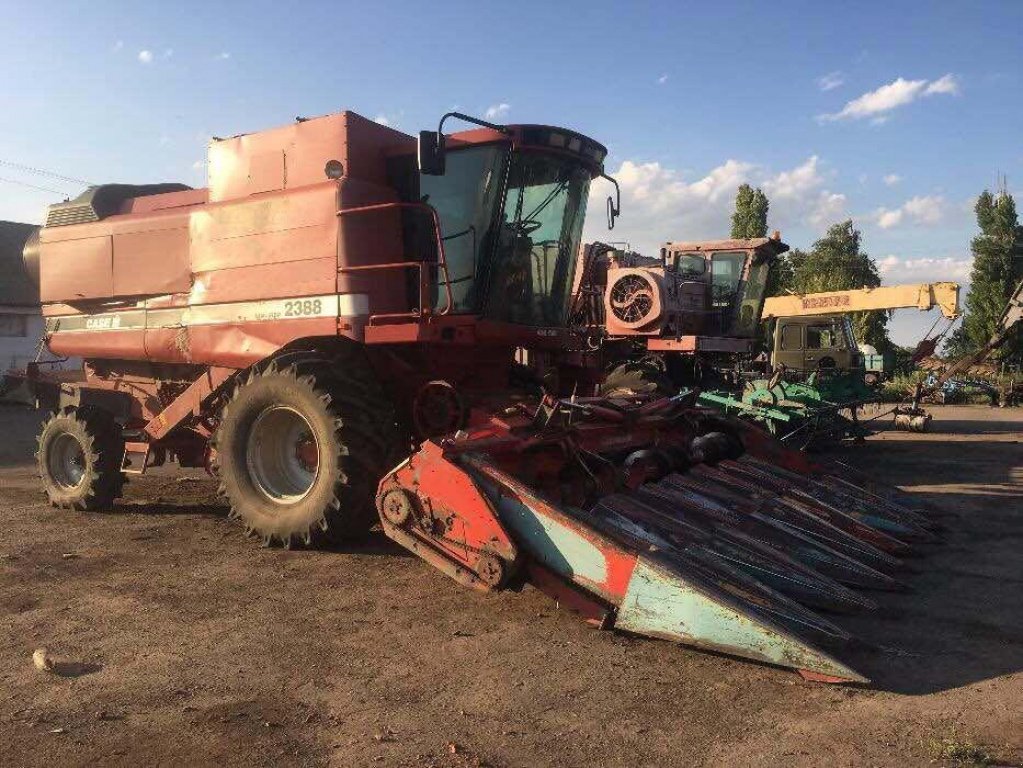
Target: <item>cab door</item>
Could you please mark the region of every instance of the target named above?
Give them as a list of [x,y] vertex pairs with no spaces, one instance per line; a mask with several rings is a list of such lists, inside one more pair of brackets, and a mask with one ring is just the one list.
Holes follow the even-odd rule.
[[821,369],[848,368],[848,350],[846,349],[840,326],[834,320],[828,319],[807,324],[804,333],[804,340],[805,344],[803,370],[810,371]]
[[775,344],[772,364],[776,367],[782,365],[789,369],[802,370],[804,366],[804,324],[797,320],[782,318],[777,321],[775,336]]

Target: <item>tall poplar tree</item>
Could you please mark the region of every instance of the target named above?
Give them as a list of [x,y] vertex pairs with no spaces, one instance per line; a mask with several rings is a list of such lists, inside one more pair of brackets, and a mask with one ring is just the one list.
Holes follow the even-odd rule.
[[[746,239],[766,237],[768,230],[768,214],[770,205],[766,194],[759,188],[753,188],[747,184],[742,184],[737,191],[730,236],[735,239]],[[788,292],[791,287],[792,265],[789,257],[786,253],[780,257],[770,272],[765,295],[772,296]]]
[[[948,352],[955,357],[976,352],[990,339],[1010,297],[1023,275],[1023,228],[1019,224],[1014,198],[1004,190],[995,195],[986,189],[977,199],[975,211],[980,232],[971,242],[973,261],[969,294],[964,303],[965,309],[962,323],[949,341]],[[1018,331],[1013,337],[995,353],[995,358],[1015,362],[1023,362],[1023,339]]]
[[737,239],[748,239],[766,237],[768,228],[767,221],[769,206],[768,198],[760,188],[753,189],[749,184],[743,184],[738,188],[735,203],[735,210],[732,216],[731,237]]

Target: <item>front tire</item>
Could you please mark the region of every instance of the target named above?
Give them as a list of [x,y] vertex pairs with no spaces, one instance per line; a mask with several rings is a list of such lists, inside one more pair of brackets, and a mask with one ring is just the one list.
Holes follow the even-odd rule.
[[273,363],[263,371],[253,371],[227,404],[215,441],[216,467],[221,480],[221,491],[230,502],[232,514],[267,545],[277,541],[288,547],[299,540],[307,545],[322,539],[332,542],[364,535],[376,521],[374,498],[377,483],[393,458],[393,453],[381,449],[381,437],[393,447],[394,423],[380,389],[368,394],[349,380],[354,372],[313,363],[292,365],[280,370]]
[[39,449],[36,455],[39,474],[50,504],[57,507],[84,510],[94,510],[109,507],[122,491],[124,479],[121,469],[124,447],[119,428],[113,418],[103,411],[91,408],[66,410],[53,416],[44,423],[39,439]]

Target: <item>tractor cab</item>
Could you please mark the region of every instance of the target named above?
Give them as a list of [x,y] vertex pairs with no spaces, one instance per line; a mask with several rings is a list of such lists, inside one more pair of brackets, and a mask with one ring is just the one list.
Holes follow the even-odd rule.
[[673,270],[679,280],[700,282],[705,285],[707,318],[703,333],[745,338],[754,338],[761,314],[770,268],[780,255],[788,251],[788,246],[780,240],[780,234],[776,232],[772,238],[740,239],[692,242],[667,242],[661,249],[661,258],[666,268]]
[[[437,212],[447,274],[439,274],[434,293],[435,309],[449,305],[452,313],[473,314],[497,323],[560,329],[566,325],[574,272],[591,179],[603,175],[604,146],[582,135],[565,129],[538,125],[486,126],[482,128],[445,136],[426,132],[420,139],[419,199]],[[430,144],[425,161],[422,142]],[[609,209],[617,214],[616,204],[612,201]]]

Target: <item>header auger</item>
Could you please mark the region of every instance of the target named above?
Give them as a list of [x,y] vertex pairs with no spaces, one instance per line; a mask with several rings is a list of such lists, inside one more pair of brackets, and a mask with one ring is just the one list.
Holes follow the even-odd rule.
[[[898,492],[791,451],[758,429],[700,407],[686,397],[579,397],[570,393],[587,359],[568,343],[575,266],[590,181],[603,173],[604,146],[576,132],[551,126],[478,124],[471,130],[446,136],[429,131],[412,137],[347,112],[210,144],[208,190],[169,185],[96,187],[48,212],[47,223],[26,246],[26,264],[39,281],[51,350],[86,360],[81,381],[54,383],[34,369],[28,372],[40,402],[55,413],[40,435],[39,471],[50,500],[60,506],[94,510],[114,503],[125,477],[170,460],[216,473],[234,519],[265,544],[304,545],[363,534],[378,521],[387,536],[467,587],[490,591],[531,583],[602,627],[681,642],[801,670],[813,679],[858,681],[864,678],[835,655],[850,635],[815,611],[870,610],[874,601],[859,590],[898,589],[902,555],[934,538],[932,522]],[[753,323],[760,306],[740,310],[728,323]]]

